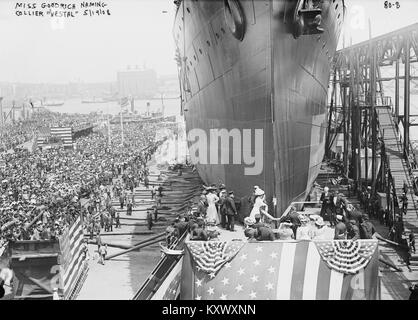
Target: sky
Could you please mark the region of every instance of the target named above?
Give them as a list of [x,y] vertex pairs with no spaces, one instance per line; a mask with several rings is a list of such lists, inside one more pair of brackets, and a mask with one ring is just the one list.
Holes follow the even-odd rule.
[[[355,44],[369,39],[369,19],[371,24],[371,30],[372,38],[418,22],[418,0],[393,0],[389,1],[379,0],[345,0],[347,10],[342,33],[340,37],[339,48],[343,46],[343,40],[345,37],[345,46],[349,46],[351,41]],[[400,7],[384,8],[385,1],[394,4],[399,3]]]
[[[112,15],[108,16],[54,19],[46,17],[16,16],[15,11],[16,1],[0,0],[0,81],[35,83],[63,83],[71,81],[98,82],[116,81],[116,71],[126,69],[127,65],[154,68],[159,75],[172,75],[178,73],[174,59],[175,47],[172,33],[175,11],[175,7],[172,0],[105,0]],[[346,47],[350,42],[350,38],[354,44],[368,39],[368,21],[371,17],[372,35],[376,36],[418,22],[418,0],[398,0],[400,8],[384,9],[384,0],[346,0],[347,11],[344,30]],[[81,0],[56,0],[52,1],[38,0],[20,0],[27,3],[37,3],[38,7],[44,2],[79,3]],[[344,37],[340,36],[340,48]]]
[[[63,82],[74,81],[97,82],[116,81],[116,72],[127,68],[127,65],[152,68],[160,75],[178,74],[175,59],[175,46],[171,31],[174,22],[175,6],[171,0],[105,0],[112,15],[107,16],[54,19],[49,17],[15,16],[16,1],[0,0],[0,81],[35,82]],[[80,3],[80,0],[65,0],[43,1],[25,1],[31,3],[35,2],[40,6],[42,2]]]

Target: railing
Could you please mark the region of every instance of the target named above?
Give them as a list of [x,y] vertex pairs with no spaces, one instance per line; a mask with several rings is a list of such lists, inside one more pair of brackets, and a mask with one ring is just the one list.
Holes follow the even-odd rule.
[[[389,159],[386,153],[384,144],[382,150],[382,155],[384,158],[387,166],[389,187],[393,197],[392,208],[392,215],[394,225],[396,222],[396,215],[395,208],[399,208],[398,196],[397,197],[395,180],[392,175],[391,172]],[[415,183],[410,184],[412,173],[412,168],[410,159],[408,156],[411,152],[406,152],[406,150],[403,150],[403,155],[407,168],[406,177],[408,185],[412,185],[415,192],[417,187]],[[399,143],[403,146],[403,138],[400,133],[398,124],[393,121],[393,116],[392,114],[391,123],[395,130],[395,133]],[[418,207],[416,201],[412,195],[412,203],[416,212],[418,212]],[[409,141],[408,145],[409,151],[413,151],[411,142]],[[395,239],[401,239],[402,234],[395,234]],[[413,158],[412,162],[417,163],[416,160],[415,154],[412,152]],[[400,213],[400,218],[403,226],[403,216],[404,214]],[[383,136],[382,132],[379,127],[380,133]],[[403,228],[402,226],[400,232],[403,232]],[[397,206],[394,206],[396,202]]]
[[[132,300],[149,300],[155,294],[169,274],[180,260],[181,256],[168,256],[164,255],[150,274],[137,292],[134,296]],[[173,243],[169,248],[172,249],[184,243],[188,233],[189,232],[185,231],[182,236]]]

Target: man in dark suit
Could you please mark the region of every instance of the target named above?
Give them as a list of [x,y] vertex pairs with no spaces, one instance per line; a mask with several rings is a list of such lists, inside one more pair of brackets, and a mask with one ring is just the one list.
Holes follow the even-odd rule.
[[204,218],[205,217],[206,217],[207,210],[208,204],[205,195],[201,195],[200,198],[199,202],[197,206],[198,217],[199,216]]
[[324,187],[324,191],[321,195],[320,200],[322,205],[321,207],[321,211],[320,216],[325,220],[329,220],[330,209],[332,201],[332,196],[330,192],[328,187]]
[[219,210],[219,211],[221,218],[221,224],[222,228],[227,228],[227,208],[226,204],[227,194],[226,190],[222,190],[219,194],[219,198],[220,198],[217,203]]
[[237,214],[237,212],[234,199],[233,198],[233,191],[230,191],[228,196],[226,197],[224,205],[226,210],[227,220],[227,224],[226,229],[231,231],[235,231],[234,229],[235,217]]
[[296,207],[292,206],[289,213],[288,214],[281,217],[279,221],[279,223],[288,222],[292,223],[292,229],[294,234],[294,238],[296,238],[296,236],[297,228],[302,225],[301,224],[299,217],[299,213],[297,211]]

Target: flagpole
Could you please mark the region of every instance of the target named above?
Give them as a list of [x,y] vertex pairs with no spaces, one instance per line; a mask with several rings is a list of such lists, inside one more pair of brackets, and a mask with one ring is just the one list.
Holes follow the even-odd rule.
[[109,147],[111,146],[111,142],[110,131],[110,123],[109,114],[108,112],[107,118],[108,134],[108,143]]
[[122,145],[123,147],[124,142],[124,138],[123,123],[123,112],[121,108],[120,117],[121,131]]

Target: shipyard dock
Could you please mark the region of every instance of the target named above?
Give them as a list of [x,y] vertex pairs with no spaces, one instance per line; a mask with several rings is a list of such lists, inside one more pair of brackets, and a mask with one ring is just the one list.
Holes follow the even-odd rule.
[[[143,185],[134,190],[135,200],[136,205],[131,216],[127,216],[126,210],[120,209],[120,204],[115,198],[112,202],[113,207],[120,212],[121,229],[113,228],[113,232],[102,232],[102,241],[108,245],[108,257],[114,256],[106,260],[104,266],[98,263],[97,245],[93,242],[89,247],[90,258],[88,275],[78,293],[76,299],[81,300],[102,300],[115,299],[128,300],[132,299],[143,283],[150,277],[153,270],[163,256],[158,242],[165,242],[165,230],[179,213],[183,213],[189,201],[195,202],[200,193],[201,182],[198,176],[192,173],[190,169],[185,169],[180,178],[176,172],[165,170],[160,171],[156,167],[154,158],[150,163],[150,186],[147,188]],[[164,188],[161,207],[158,212],[158,221],[153,223],[152,229],[148,230],[146,219],[147,213],[155,203],[151,198],[151,186],[161,184]],[[139,243],[145,244],[135,250],[123,253],[128,249]],[[160,173],[164,180],[157,180]]]

